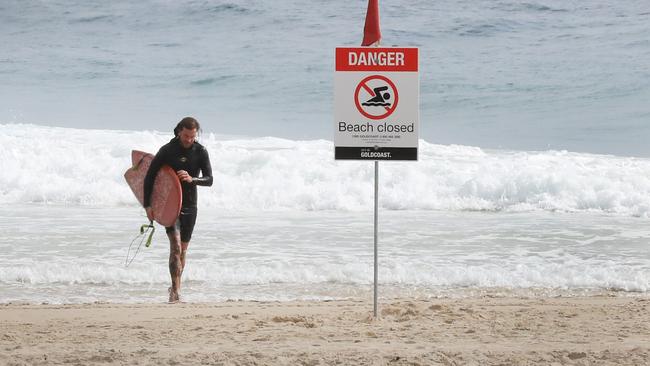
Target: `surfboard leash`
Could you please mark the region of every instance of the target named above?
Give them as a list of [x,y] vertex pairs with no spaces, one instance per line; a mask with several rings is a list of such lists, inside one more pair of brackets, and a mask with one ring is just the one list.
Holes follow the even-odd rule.
[[[149,224],[145,224],[141,225],[140,229],[140,233],[136,235],[129,245],[125,262],[125,267],[128,267],[133,261],[139,252],[141,247],[143,243],[145,243],[145,247],[149,247],[151,245],[154,232],[155,232],[155,228],[152,221],[150,221]],[[137,247],[133,256],[129,259],[134,243],[139,240]]]

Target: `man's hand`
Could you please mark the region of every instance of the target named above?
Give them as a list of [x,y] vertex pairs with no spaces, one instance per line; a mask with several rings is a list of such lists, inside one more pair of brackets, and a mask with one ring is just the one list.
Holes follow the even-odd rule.
[[178,178],[183,182],[191,183],[193,180],[193,178],[184,170],[178,170],[177,173]]
[[153,210],[151,206],[147,207],[145,209],[147,216],[147,218],[151,221],[155,220],[154,219],[154,215]]

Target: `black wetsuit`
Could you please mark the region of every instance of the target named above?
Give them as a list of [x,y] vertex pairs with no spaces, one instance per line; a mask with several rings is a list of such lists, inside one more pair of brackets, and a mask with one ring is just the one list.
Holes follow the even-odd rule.
[[[181,241],[186,242],[190,240],[196,219],[197,209],[197,185],[206,186],[211,186],[213,182],[212,171],[207,149],[195,141],[190,148],[184,148],[178,138],[174,138],[160,149],[152,161],[144,181],[144,207],[148,207],[151,205],[150,201],[156,175],[162,165],[169,165],[174,171],[185,170],[193,179],[193,183],[181,182],[182,192],[182,205],[181,212],[175,226],[171,226],[166,228],[167,233],[180,229]],[[198,177],[200,171],[202,176]]]

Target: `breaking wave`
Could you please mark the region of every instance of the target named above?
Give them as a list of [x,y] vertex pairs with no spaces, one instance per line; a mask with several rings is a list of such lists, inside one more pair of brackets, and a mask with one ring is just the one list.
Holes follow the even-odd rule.
[[[646,217],[650,211],[650,159],[554,151],[488,151],[476,147],[433,144],[420,140],[419,162],[387,162],[380,165],[380,207],[391,210],[418,210],[557,211],[580,212],[584,211]],[[299,141],[271,137],[237,138],[205,134],[199,139],[208,149],[212,162],[215,181],[213,188],[199,188],[200,204],[210,207],[244,210],[365,210],[373,206],[373,165],[369,162],[334,161],[332,141],[323,140]],[[123,173],[130,165],[130,150],[136,149],[154,152],[171,138],[167,132],[143,131],[88,130],[12,124],[0,126],[4,132],[0,136],[0,204],[34,203],[45,204],[117,206],[137,204],[123,178]]]

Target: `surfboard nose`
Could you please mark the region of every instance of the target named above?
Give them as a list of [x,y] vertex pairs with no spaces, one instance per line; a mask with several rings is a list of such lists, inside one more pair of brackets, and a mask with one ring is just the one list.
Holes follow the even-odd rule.
[[148,155],[148,153],[141,151],[136,150],[132,150],[132,155],[131,153],[132,159],[132,166],[134,166],[138,165],[144,156]]

